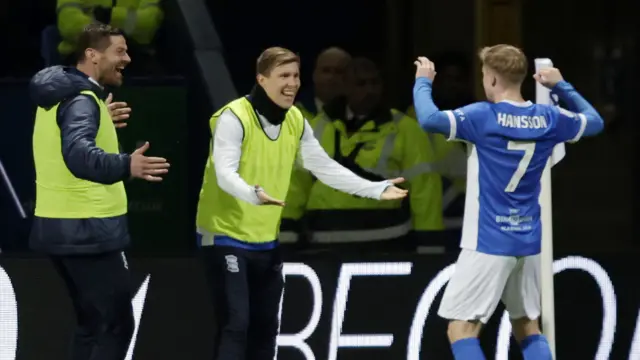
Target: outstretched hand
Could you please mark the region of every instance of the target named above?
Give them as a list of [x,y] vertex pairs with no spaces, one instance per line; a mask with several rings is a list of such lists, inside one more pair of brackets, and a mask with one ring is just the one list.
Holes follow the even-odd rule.
[[166,159],[159,157],[148,157],[144,155],[149,148],[149,143],[145,142],[142,146],[137,149],[131,154],[130,165],[130,172],[132,177],[146,180],[152,182],[158,182],[162,181],[162,176],[168,173],[168,170],[170,166]]
[[281,200],[276,199],[268,195],[259,185],[255,185],[255,188],[256,194],[259,199],[261,203],[261,205],[271,205],[284,207],[285,206],[285,202]]
[[408,191],[397,187],[394,185],[402,183],[406,180],[400,177],[401,178],[396,178],[388,181],[393,185],[388,186],[382,194],[380,200],[394,200],[401,199],[407,196]]
[[116,128],[123,128],[127,126],[126,120],[129,118],[131,110],[128,106],[126,102],[113,102],[113,96],[110,92],[105,102],[112,120]]

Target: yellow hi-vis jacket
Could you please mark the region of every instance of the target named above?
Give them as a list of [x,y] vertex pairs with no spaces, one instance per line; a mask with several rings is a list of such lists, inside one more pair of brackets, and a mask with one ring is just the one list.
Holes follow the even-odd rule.
[[[306,203],[306,221],[313,243],[331,243],[388,240],[403,237],[413,230],[420,231],[442,230],[441,196],[442,192],[440,175],[432,171],[435,156],[428,147],[416,145],[429,141],[415,121],[397,110],[391,110],[391,120],[384,123],[377,123],[373,120],[367,122],[354,134],[348,135],[345,123],[339,120],[331,121],[327,115],[322,112],[313,122],[314,133],[328,154],[358,175],[373,181],[403,176],[407,181],[404,185],[410,190],[410,210],[402,200],[381,202],[376,200],[360,198],[334,190],[320,182],[311,180],[311,188],[308,197],[295,200],[291,205],[300,206],[299,202]],[[282,232],[280,239],[283,243]]]
[[[302,228],[301,220],[305,212],[308,195],[314,182],[313,177],[309,171],[303,168],[301,159],[298,157],[296,165],[293,170],[290,182],[289,191],[285,201],[286,205],[282,214],[281,232],[279,237],[280,242],[288,243],[297,242],[299,234]],[[303,102],[299,101],[295,104],[313,129],[315,138],[321,143],[321,138],[324,127],[317,129],[314,127],[318,122],[317,109],[305,106]]]
[[[97,183],[75,177],[65,164],[61,148],[62,144],[60,130],[57,121],[57,111],[60,103],[49,109],[37,108],[35,124],[33,135],[33,150],[36,173],[36,199],[35,216],[47,218],[62,219],[79,219],[116,217],[127,213],[127,198],[123,181],[108,185]],[[92,91],[82,91],[81,93],[93,97],[98,105],[100,112],[99,126],[95,141],[97,146],[107,153],[119,154],[118,138],[106,104]]]
[[[291,173],[304,129],[304,119],[296,107],[291,107],[287,113],[277,140],[272,140],[265,135],[252,104],[243,96],[231,102],[214,114],[210,121],[211,133],[214,134],[218,118],[226,109],[230,109],[242,124],[244,131],[238,174],[250,184],[260,183],[273,197],[282,198],[287,194]],[[265,244],[277,239],[282,208],[275,206],[256,206],[238,199],[221,189],[218,184],[212,154],[210,153],[207,162],[197,210],[196,222],[198,233],[203,236],[202,245],[214,245],[215,236],[226,236],[238,241],[251,244]]]
[[[466,182],[466,167],[467,157],[463,147],[465,145],[458,142],[448,141],[444,135],[433,133],[426,133],[430,140],[427,146],[431,146],[436,157],[437,161],[436,171],[441,174],[443,181],[443,194],[442,198],[443,212],[443,221],[446,229],[461,229],[464,206]],[[407,115],[417,120],[417,118],[414,106],[412,104],[407,110]]]
[[80,34],[86,26],[95,21],[93,12],[96,7],[112,8],[113,4],[112,0],[57,0],[57,4],[56,8],[57,14],[57,25],[62,41],[58,46],[59,53],[63,55],[69,55],[75,51],[77,40]]
[[311,123],[316,117],[318,115],[316,110],[315,112],[310,109],[306,109],[308,108],[301,102],[296,102],[296,107],[301,111],[302,115],[306,118],[308,122],[312,125]]
[[121,29],[128,36],[141,45],[149,45],[152,41],[163,20],[164,15],[160,4],[160,0],[118,0],[112,10],[111,25]]
[[[286,205],[283,210],[279,239],[280,243],[294,243],[298,242],[300,234],[305,228],[301,221],[306,211],[308,197],[315,180],[312,174],[307,170],[303,166],[301,158],[298,156],[291,175],[289,190],[285,200]],[[333,125],[322,117],[318,116],[311,119],[306,118],[314,133],[314,137],[324,146],[323,139],[327,139],[326,141],[334,136],[334,129]],[[306,113],[301,109],[302,114]]]
[[148,45],[155,35],[163,19],[163,13],[160,7],[160,0],[117,0],[114,6],[113,0],[57,0],[57,24],[62,40],[57,49],[63,55],[68,55],[74,52],[77,44],[77,40],[80,34],[86,26],[95,21],[93,12],[96,7],[111,9],[111,25],[120,29],[137,42],[144,45]]

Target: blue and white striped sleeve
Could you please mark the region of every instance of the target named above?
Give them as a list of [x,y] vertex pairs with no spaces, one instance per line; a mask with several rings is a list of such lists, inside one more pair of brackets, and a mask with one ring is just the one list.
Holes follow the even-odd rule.
[[491,116],[491,110],[487,103],[483,102],[478,102],[457,109],[452,111],[445,111],[450,124],[450,131],[448,135],[448,140],[453,141],[451,140],[465,141],[473,143],[477,143],[481,138],[480,132],[482,125],[482,120]]
[[432,100],[432,81],[424,76],[416,79],[413,91],[416,115],[421,126],[425,131],[435,133],[440,133],[448,137],[449,140],[460,140],[474,143],[479,137],[478,133],[479,121],[473,119],[482,119],[482,115],[488,115],[487,112],[491,110],[487,103],[476,103],[454,110],[440,111]]
[[552,88],[552,93],[557,94],[560,99],[565,103],[568,109],[558,108],[554,108],[556,119],[556,135],[558,142],[567,142],[572,143],[576,142],[583,136],[590,136],[599,134],[604,129],[604,122],[602,118],[595,108],[576,91],[573,86],[565,81],[561,81]]
[[420,77],[416,79],[413,90],[414,106],[416,112],[416,116],[423,130],[432,133],[438,133],[446,135],[450,134],[450,123],[449,118],[445,112],[439,110],[432,98],[432,81],[425,77]]

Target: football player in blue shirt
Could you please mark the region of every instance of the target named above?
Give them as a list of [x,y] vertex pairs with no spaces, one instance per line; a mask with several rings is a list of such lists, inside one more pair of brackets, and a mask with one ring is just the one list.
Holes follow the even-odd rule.
[[520,49],[509,45],[498,45],[482,49],[479,55],[482,63],[483,85],[488,101],[475,103],[452,111],[440,111],[431,99],[432,83],[436,74],[434,63],[421,56],[415,63],[417,67],[414,90],[414,104],[419,122],[425,131],[445,134],[449,139],[468,142],[467,187],[461,250],[454,273],[447,286],[438,312],[440,316],[449,320],[448,333],[455,359],[485,359],[478,340],[481,328],[492,315],[500,300],[504,303],[512,322],[513,334],[520,344],[525,360],[552,359],[548,343],[541,333],[538,322],[541,305],[539,282],[540,270],[541,231],[539,198],[541,176],[556,143],[576,142],[583,136],[596,135],[603,130],[603,120],[594,108],[568,83],[564,81],[558,69],[547,68],[534,75],[535,80],[547,87],[565,103],[568,110],[553,106],[536,104],[524,100],[521,94],[521,85],[527,74],[528,64],[526,57]]

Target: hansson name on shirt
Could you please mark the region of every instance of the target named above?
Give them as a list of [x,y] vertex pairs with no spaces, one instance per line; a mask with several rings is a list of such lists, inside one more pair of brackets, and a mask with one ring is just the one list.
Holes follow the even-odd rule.
[[504,127],[515,128],[520,128],[525,129],[529,128],[534,129],[547,128],[548,124],[544,116],[537,116],[515,115],[503,113],[498,113],[497,118],[498,124]]

